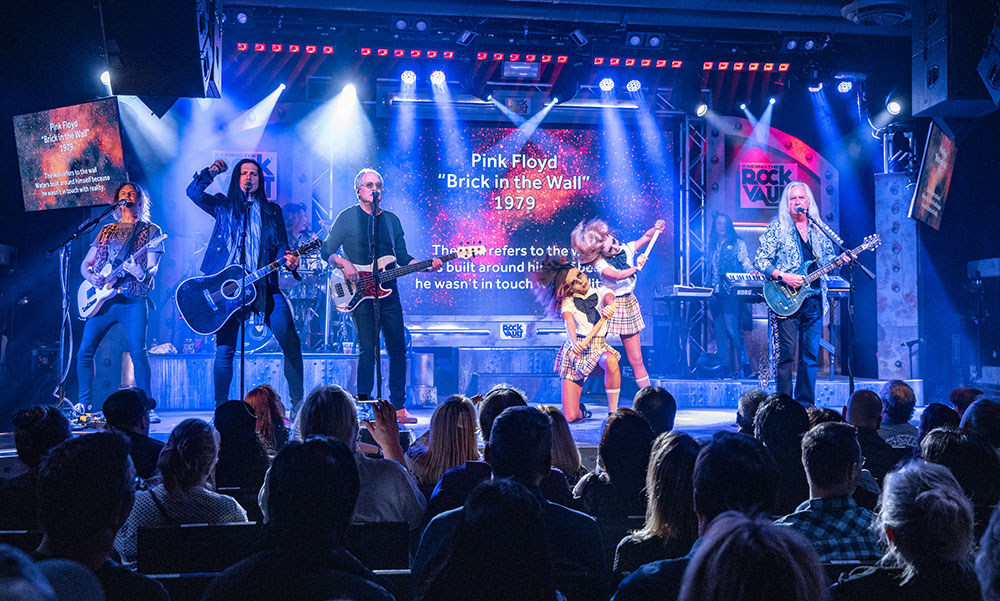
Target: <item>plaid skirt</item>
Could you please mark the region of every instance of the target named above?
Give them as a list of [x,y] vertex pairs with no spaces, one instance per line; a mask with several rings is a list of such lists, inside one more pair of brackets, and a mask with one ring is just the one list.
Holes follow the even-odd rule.
[[570,352],[576,341],[567,340],[559,350],[557,354],[555,366],[559,373],[561,379],[577,381],[583,380],[592,373],[597,366],[603,354],[608,353],[613,355],[616,359],[620,359],[620,353],[607,344],[604,337],[595,336],[579,356]]
[[613,315],[608,321],[608,329],[607,334],[612,335],[627,336],[639,333],[645,326],[641,313],[640,306],[634,294],[630,293],[616,299],[617,304]]

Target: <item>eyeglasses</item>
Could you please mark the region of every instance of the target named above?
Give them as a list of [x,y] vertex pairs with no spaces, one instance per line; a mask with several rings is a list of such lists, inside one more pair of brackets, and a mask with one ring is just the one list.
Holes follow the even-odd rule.
[[362,187],[370,189],[376,188],[375,189],[383,190],[383,182],[367,182],[360,185]]

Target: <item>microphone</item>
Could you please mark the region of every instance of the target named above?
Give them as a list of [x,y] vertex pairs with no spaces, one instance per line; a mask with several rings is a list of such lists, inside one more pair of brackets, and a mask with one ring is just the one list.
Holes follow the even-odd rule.
[[844,242],[831,228],[821,221],[814,218],[805,208],[798,206],[794,210],[799,213],[805,214],[810,221],[815,224],[832,240],[839,246],[843,246]]
[[377,203],[380,199],[381,193],[378,189],[373,189],[372,194],[373,201]]

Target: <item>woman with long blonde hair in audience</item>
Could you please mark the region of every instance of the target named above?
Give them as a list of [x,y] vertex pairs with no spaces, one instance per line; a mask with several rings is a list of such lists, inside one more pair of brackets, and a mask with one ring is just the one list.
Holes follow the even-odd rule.
[[137,492],[131,513],[115,538],[115,547],[126,562],[135,562],[137,530],[143,527],[204,523],[247,522],[247,513],[234,498],[213,492],[212,476],[218,457],[220,436],[213,426],[199,419],[186,419],[176,426],[170,435],[159,457],[158,467],[163,479],[161,483],[145,491]]
[[428,497],[445,471],[469,461],[475,461],[481,459],[477,444],[476,411],[475,405],[467,398],[461,395],[453,395],[436,408],[431,418],[428,443],[426,447],[419,445],[410,446],[405,456],[406,465],[416,479],[420,490]]
[[551,405],[540,405],[539,409],[550,417],[552,425],[552,465],[562,471],[565,476],[570,487],[574,486],[589,470],[582,466],[580,453],[575,441],[572,437],[566,418],[558,407]]
[[258,437],[269,456],[273,457],[284,443],[288,441],[289,431],[285,424],[285,411],[280,396],[274,388],[266,383],[249,391],[246,396],[245,402],[252,407],[256,417],[256,430]]

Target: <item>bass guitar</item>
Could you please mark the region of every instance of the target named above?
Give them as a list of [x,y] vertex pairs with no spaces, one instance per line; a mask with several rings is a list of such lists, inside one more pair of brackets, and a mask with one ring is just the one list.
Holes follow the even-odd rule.
[[120,292],[120,288],[114,286],[118,279],[125,271],[124,264],[134,259],[168,237],[165,232],[151,239],[130,254],[127,260],[115,267],[109,261],[98,273],[103,279],[103,284],[99,287],[95,287],[90,281],[84,280],[79,287],[77,295],[77,304],[80,317],[85,319],[91,317],[97,313],[106,301]]
[[[353,264],[359,274],[356,282],[346,278],[341,270],[334,270],[329,280],[329,292],[331,301],[338,311],[349,313],[362,302],[376,297],[383,298],[391,294],[391,290],[381,285],[408,274],[427,269],[432,265],[432,259],[390,269],[387,267],[396,261],[394,256],[379,257],[377,274],[372,272],[372,265]],[[444,263],[458,258],[467,259],[487,253],[484,245],[462,245],[457,248],[455,252],[437,257]]]
[[[250,273],[239,265],[231,265],[214,275],[191,277],[181,283],[176,290],[175,300],[181,316],[191,329],[199,334],[205,335],[212,334],[219,330],[232,315],[241,308],[241,282],[245,282],[245,301],[248,306],[255,300],[257,292],[253,284],[276,270],[282,265],[280,258]],[[309,253],[319,248],[323,244],[322,240],[316,239],[296,249],[292,254],[298,256]]]
[[[763,287],[763,295],[766,302],[773,312],[782,317],[790,316],[798,310],[806,298],[820,292],[819,287],[812,287],[811,284],[827,273],[845,264],[843,260],[839,257],[824,267],[809,271],[815,265],[815,261],[803,265],[800,269],[790,272],[803,276],[803,285],[797,288],[790,287],[781,280],[765,279]],[[863,243],[849,252],[854,256],[866,250],[877,248],[880,244],[880,238],[878,234],[874,234],[865,238]]]

